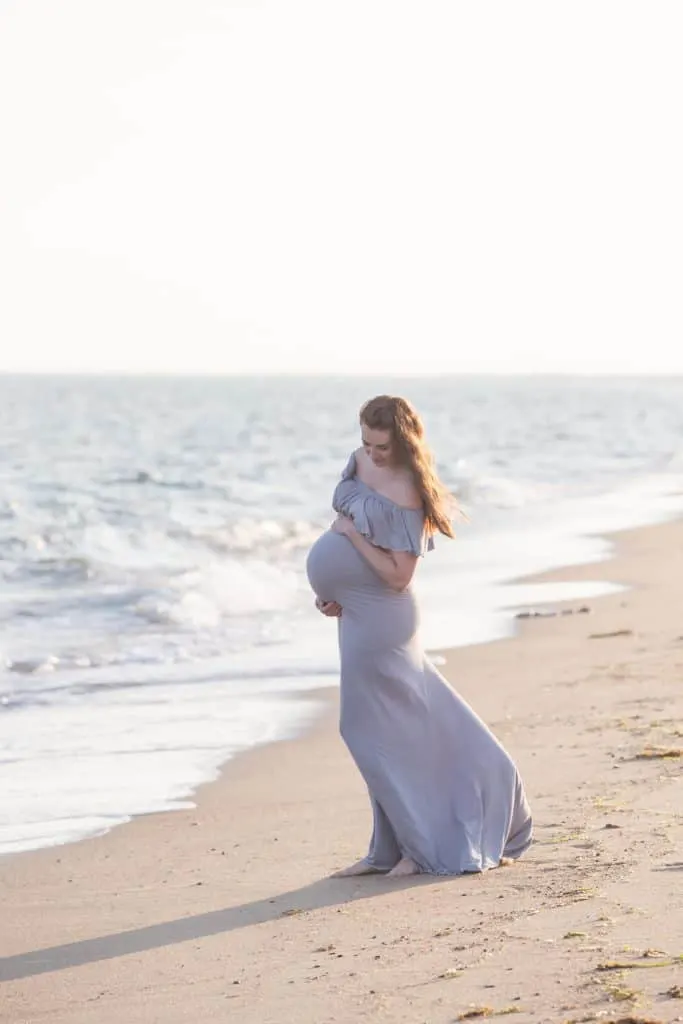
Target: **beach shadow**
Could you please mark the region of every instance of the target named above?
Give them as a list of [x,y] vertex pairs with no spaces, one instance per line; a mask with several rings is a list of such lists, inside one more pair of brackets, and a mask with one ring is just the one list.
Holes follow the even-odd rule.
[[343,905],[411,887],[461,880],[467,876],[442,877],[423,875],[388,881],[385,877],[371,875],[353,879],[322,879],[302,888],[253,902],[169,921],[146,927],[33,951],[0,959],[0,982],[20,979],[75,967],[203,938],[329,906]]

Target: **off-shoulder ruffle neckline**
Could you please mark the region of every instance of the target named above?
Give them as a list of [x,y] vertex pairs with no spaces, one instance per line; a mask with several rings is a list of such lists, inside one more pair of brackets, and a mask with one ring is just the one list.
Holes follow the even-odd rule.
[[357,476],[357,461],[356,454],[354,451],[350,457],[346,471],[342,477],[347,480],[352,479],[358,484],[362,486],[374,496],[386,502],[402,512],[411,513],[417,513],[422,516],[424,510],[420,507],[410,507],[401,505],[386,495],[367,484]]

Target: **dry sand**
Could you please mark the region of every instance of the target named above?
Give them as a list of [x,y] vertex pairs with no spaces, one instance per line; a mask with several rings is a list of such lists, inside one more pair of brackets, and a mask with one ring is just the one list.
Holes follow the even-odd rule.
[[520,766],[536,821],[536,842],[521,862],[479,876],[391,881],[381,877],[329,880],[327,874],[365,853],[371,820],[364,788],[336,732],[336,692],[326,693],[321,723],[304,739],[267,746],[229,762],[219,780],[200,789],[197,810],[143,816],[99,839],[1,859],[0,1018],[13,1024],[118,1024],[232,1021],[241,1024],[317,1024],[364,1021],[446,1024],[476,1009],[517,1013],[517,1021],[683,1020],[683,665],[683,523],[677,522],[617,535],[617,557],[610,562],[546,575],[544,579],[611,579],[633,589],[589,602],[592,612],[521,621],[517,638],[448,652],[446,674],[502,739]]

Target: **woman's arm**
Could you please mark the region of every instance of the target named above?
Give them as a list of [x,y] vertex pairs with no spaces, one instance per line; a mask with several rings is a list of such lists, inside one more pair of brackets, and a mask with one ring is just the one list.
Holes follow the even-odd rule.
[[340,515],[332,526],[333,531],[346,536],[384,582],[391,588],[399,592],[405,590],[411,582],[417,563],[417,556],[410,552],[401,552],[387,551],[376,546],[367,540],[355,527],[351,519]]

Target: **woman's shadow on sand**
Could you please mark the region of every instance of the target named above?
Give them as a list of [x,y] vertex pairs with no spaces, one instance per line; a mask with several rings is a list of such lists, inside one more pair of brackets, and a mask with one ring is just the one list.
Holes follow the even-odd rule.
[[354,878],[324,878],[302,888],[253,902],[169,921],[141,928],[33,951],[0,959],[0,981],[16,980],[194,940],[326,907],[347,904],[407,888],[457,880],[428,875],[414,876],[390,881],[379,874]]

